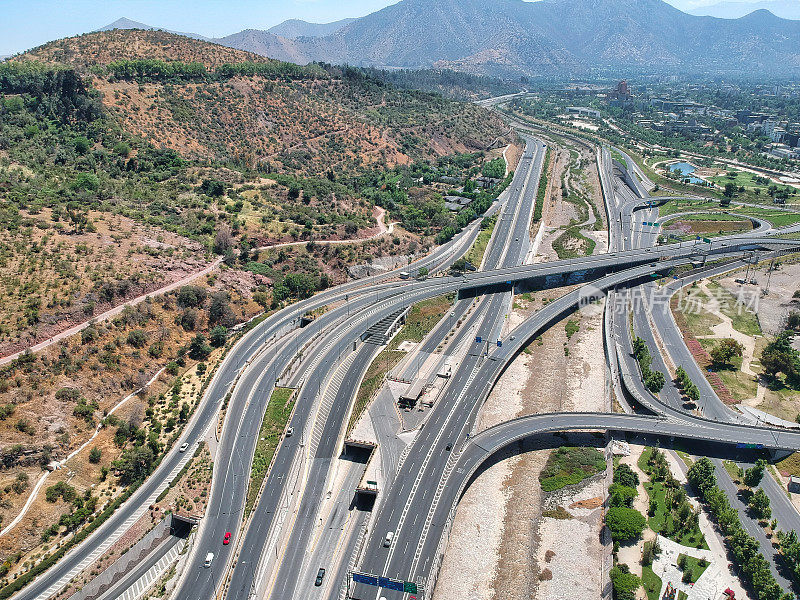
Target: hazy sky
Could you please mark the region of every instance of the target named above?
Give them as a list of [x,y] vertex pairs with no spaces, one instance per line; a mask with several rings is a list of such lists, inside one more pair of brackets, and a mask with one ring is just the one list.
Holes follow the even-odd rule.
[[[314,22],[327,22],[349,17],[361,16],[397,2],[393,0],[0,0],[0,56],[26,50],[51,40],[86,32],[102,27],[123,16],[150,25],[173,30],[196,33],[210,37],[220,37],[248,28],[266,29],[288,18],[298,18]],[[718,0],[668,0],[671,4],[683,9],[713,3]]]

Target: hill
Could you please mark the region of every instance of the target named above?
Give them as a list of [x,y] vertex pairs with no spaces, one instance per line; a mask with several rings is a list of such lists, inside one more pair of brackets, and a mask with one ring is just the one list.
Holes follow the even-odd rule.
[[692,15],[707,16],[729,19],[737,19],[749,14],[756,10],[766,10],[778,17],[785,19],[800,20],[800,0],[763,0],[756,2],[745,2],[725,1],[695,8],[689,11]]
[[[156,27],[132,20],[125,17],[123,17],[97,30],[99,31],[108,31],[116,29],[129,29],[152,30],[160,30],[164,28]],[[169,33],[181,35],[195,39],[205,40],[209,40],[209,38],[198,34],[166,30]]]
[[436,95],[393,88],[373,79],[353,75],[337,68],[297,67],[238,50],[159,31],[116,30],[64,39],[41,46],[15,59],[68,64],[91,78],[93,87],[100,91],[104,102],[127,131],[181,153],[186,158],[234,163],[280,171],[322,174],[331,169],[353,172],[368,165],[390,166],[454,153],[486,149],[504,128],[499,120],[475,106],[447,101]]
[[[660,72],[679,72],[788,74],[800,72],[800,23],[781,19],[763,10],[737,19],[717,19],[686,14],[660,0],[542,0],[536,3],[519,0],[405,0],[358,19],[326,37],[293,39],[286,50],[280,37],[268,32],[251,33],[248,39],[258,38],[271,56],[304,64],[313,61],[396,68],[435,67],[502,76],[570,74],[587,73],[603,69],[637,69]],[[220,42],[239,48],[237,38],[226,38]],[[249,49],[262,53],[255,44]]]
[[300,37],[322,37],[333,34],[341,29],[356,19],[348,18],[329,23],[320,24],[312,23],[297,19],[293,19],[287,20],[267,30],[269,33],[289,39],[294,39]]

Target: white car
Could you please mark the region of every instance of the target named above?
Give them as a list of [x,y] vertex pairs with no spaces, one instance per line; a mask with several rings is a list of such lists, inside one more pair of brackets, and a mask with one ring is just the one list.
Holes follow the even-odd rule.
[[184,452],[188,449],[189,445],[188,443],[184,443],[180,446],[179,451],[179,452],[183,453]]
[[291,437],[293,434],[293,427],[288,427],[286,431],[286,437]]

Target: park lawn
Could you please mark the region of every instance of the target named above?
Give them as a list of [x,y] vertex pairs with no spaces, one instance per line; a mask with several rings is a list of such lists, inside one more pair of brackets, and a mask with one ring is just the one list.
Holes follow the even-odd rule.
[[788,386],[784,378],[779,377],[770,380],[767,385],[767,389],[763,401],[757,408],[777,417],[794,423],[800,414],[800,390],[796,390]]
[[664,223],[666,225],[672,222],[677,221],[741,221],[742,217],[736,215],[720,212],[710,211],[700,213],[684,215],[684,216],[677,217],[671,221]]
[[731,292],[716,281],[710,281],[708,286],[710,290],[713,290],[720,302],[720,312],[731,319],[733,328],[745,335],[753,336],[762,334],[762,332],[757,315],[743,304],[738,301],[736,297]]
[[585,447],[561,447],[551,452],[545,467],[539,477],[542,489],[547,492],[558,490],[570,485],[578,484],[585,479],[605,470],[606,464],[603,454],[595,448]]
[[687,555],[681,554],[678,560],[680,561],[683,556],[686,562],[683,571],[684,573],[689,572],[691,573],[691,583],[695,583],[707,568],[708,566],[708,562],[703,560],[704,565],[702,564],[700,559]]
[[680,299],[679,306],[680,311],[684,317],[687,325],[694,336],[712,335],[712,327],[721,323],[722,319],[701,308],[709,302],[709,297],[697,287],[690,287],[683,292],[684,296]]
[[667,202],[659,207],[659,216],[661,217],[676,213],[693,211],[698,210],[719,210],[719,203],[715,202],[698,200],[673,200]]
[[[745,373],[741,371],[742,357],[735,357],[730,368],[714,369],[724,384],[730,391],[734,399],[740,402],[749,399],[755,398],[757,393],[758,387],[757,379],[753,376]],[[710,353],[713,348],[719,343],[719,340],[706,338],[698,340],[703,348]]]
[[729,177],[727,174],[708,177],[707,179],[724,188],[725,184],[733,182],[737,187],[742,187],[754,189],[757,188],[767,189],[768,185],[758,183],[754,181],[752,173],[734,170],[727,171],[736,174],[734,178]]
[[662,585],[662,580],[655,574],[650,566],[642,566],[642,583],[648,598],[648,600],[659,600],[659,595]]
[[724,460],[723,465],[731,480],[738,484],[741,479],[739,468],[733,461],[729,460]]
[[[699,529],[678,536],[672,529],[673,523],[673,517],[672,512],[668,510],[666,502],[666,489],[663,482],[643,481],[643,485],[648,495],[648,500],[656,500],[656,510],[652,516],[648,515],[648,525],[650,529],[684,546],[697,548],[708,549],[706,541]],[[648,461],[653,449],[648,447],[642,453],[637,463],[642,472],[649,473]]]
[[552,246],[556,252],[559,259],[569,259],[592,255],[596,244],[596,241],[583,235],[577,226],[568,227],[557,239],[553,241]]

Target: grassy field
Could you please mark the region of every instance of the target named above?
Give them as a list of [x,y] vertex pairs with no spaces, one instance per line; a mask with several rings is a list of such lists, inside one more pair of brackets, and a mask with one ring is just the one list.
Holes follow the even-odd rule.
[[[749,375],[741,371],[741,366],[742,360],[739,356],[733,359],[731,368],[723,369],[714,369],[728,389],[729,389],[735,400],[740,401],[748,399],[755,398],[757,391],[758,384],[754,376]],[[709,353],[720,341],[712,339],[701,339],[698,340],[703,348]]]
[[800,477],[800,452],[795,452],[795,453],[775,464],[780,472],[797,477]]
[[578,227],[573,226],[568,228],[557,238],[553,241],[552,245],[557,254],[559,259],[577,258],[583,256],[588,256],[593,253],[596,243],[593,239],[587,237],[582,234]]
[[698,559],[684,554],[680,554],[678,560],[680,565],[681,560],[686,560],[683,569],[684,573],[688,572],[691,573],[690,583],[696,583],[708,566],[708,562],[702,559]]
[[720,312],[731,319],[733,328],[743,334],[751,336],[761,335],[762,332],[757,315],[742,304],[738,302],[737,298],[731,292],[715,281],[711,281],[708,286],[715,294],[720,303]]
[[276,388],[270,398],[261,427],[254,456],[250,482],[245,507],[245,514],[248,515],[253,508],[258,494],[272,459],[293,409],[296,398],[294,394],[295,390],[290,388]]
[[356,396],[356,402],[347,429],[348,435],[355,425],[363,412],[382,384],[386,374],[403,359],[406,353],[396,349],[403,341],[420,342],[449,311],[453,303],[454,297],[452,293],[423,301],[413,306],[406,319],[406,323],[385,349],[380,352],[369,366]]
[[702,309],[702,306],[708,303],[709,297],[702,291],[698,288],[690,287],[685,290],[680,311],[684,317],[689,328],[693,335],[712,335],[711,327],[719,324],[723,321],[716,316]]
[[642,571],[642,581],[644,589],[647,594],[648,600],[659,600],[659,595],[662,585],[662,581],[653,571],[650,566],[643,566]]
[[[707,549],[709,548],[701,531],[697,528],[693,531],[679,535],[673,530],[675,516],[667,505],[667,490],[663,482],[650,480],[642,483],[648,495],[650,501],[655,501],[656,509],[652,515],[648,515],[648,525],[651,530],[688,547]],[[649,473],[648,461],[653,451],[653,448],[645,448],[637,463],[642,472]]]
[[[766,184],[755,180],[758,176],[752,173],[729,168],[726,172],[727,173],[707,178],[711,181],[723,188],[728,183],[734,183],[738,188],[743,187],[749,191],[759,189],[766,194],[768,186],[774,184],[771,182]],[[781,184],[778,188],[788,188],[797,190],[796,187],[785,184]],[[728,173],[735,174],[734,178],[727,175]]]
[[562,447],[553,451],[548,459],[545,467],[539,477],[542,489],[547,492],[558,490],[570,485],[574,485],[595,474],[605,470],[606,464],[602,453],[594,448],[580,447]]

